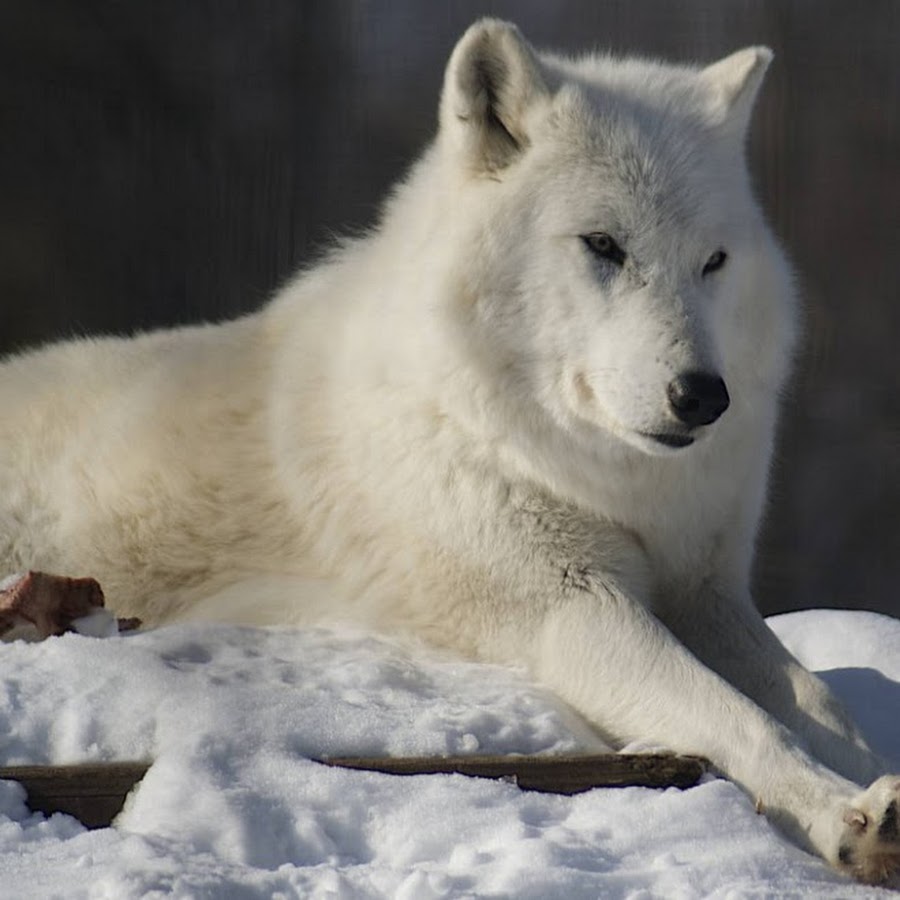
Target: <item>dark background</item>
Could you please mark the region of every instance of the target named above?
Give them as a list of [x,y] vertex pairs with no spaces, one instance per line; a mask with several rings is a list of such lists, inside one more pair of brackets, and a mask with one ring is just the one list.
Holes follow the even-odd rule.
[[88,331],[117,332],[229,316],[259,305],[289,274],[339,232],[372,223],[383,194],[433,132],[442,68],[456,38],[481,13],[514,19],[536,46],[575,51],[595,47],[706,62],[747,44],[768,43],[777,55],[758,105],[750,148],[754,178],[773,225],[791,252],[807,312],[805,347],[789,397],[758,569],[757,597],[764,612],[814,606],[862,607],[900,614],[900,453],[900,383],[896,350],[900,327],[900,2],[891,0],[588,0],[513,2],[223,0],[0,0],[0,351]]

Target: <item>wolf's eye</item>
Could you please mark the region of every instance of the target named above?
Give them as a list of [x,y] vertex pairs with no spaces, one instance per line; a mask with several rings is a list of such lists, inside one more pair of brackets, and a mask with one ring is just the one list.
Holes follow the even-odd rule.
[[626,254],[609,234],[601,232],[595,232],[580,236],[583,242],[593,254],[618,266],[622,266],[626,258]]
[[721,269],[724,265],[728,258],[727,253],[720,248],[711,255],[705,264],[702,270],[702,276],[706,276]]

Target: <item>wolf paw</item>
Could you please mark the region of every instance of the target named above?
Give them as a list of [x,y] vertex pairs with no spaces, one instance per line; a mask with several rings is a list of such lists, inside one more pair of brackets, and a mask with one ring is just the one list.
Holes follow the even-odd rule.
[[843,817],[844,826],[838,849],[838,867],[861,881],[872,884],[894,883],[900,876],[900,776],[893,775],[879,778],[849,806],[844,810]]

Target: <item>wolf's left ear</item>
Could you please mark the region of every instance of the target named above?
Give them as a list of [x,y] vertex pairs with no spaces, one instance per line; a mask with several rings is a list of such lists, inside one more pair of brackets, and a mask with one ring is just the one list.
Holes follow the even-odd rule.
[[440,129],[443,138],[453,140],[468,165],[476,172],[496,171],[509,165],[530,143],[528,118],[533,106],[548,94],[535,53],[513,24],[493,19],[482,19],[470,27],[456,45],[446,69],[440,109]]
[[754,102],[766,71],[773,57],[772,50],[758,45],[738,51],[703,69],[700,73],[700,78],[706,85],[710,99],[709,113],[715,125],[723,127],[737,138],[742,139],[747,129]]

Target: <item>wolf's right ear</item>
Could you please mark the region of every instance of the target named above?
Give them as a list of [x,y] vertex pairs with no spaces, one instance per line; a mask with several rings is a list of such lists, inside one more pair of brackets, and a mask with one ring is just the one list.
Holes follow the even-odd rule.
[[514,25],[494,19],[482,19],[470,27],[456,45],[446,69],[440,109],[440,127],[442,138],[452,140],[468,165],[477,173],[497,171],[509,165],[530,143],[528,121],[533,106],[548,94],[535,53]]

